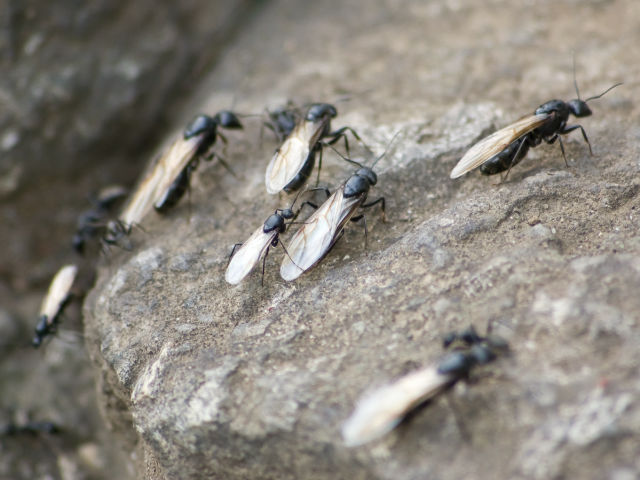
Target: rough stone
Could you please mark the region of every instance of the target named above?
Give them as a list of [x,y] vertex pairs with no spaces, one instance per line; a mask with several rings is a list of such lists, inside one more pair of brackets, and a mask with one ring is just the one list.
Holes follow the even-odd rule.
[[[264,170],[275,145],[268,136],[260,144],[258,119],[243,131],[230,133],[226,156],[240,176],[236,180],[216,164],[203,165],[194,176],[190,210],[185,202],[165,217],[150,215],[132,236],[133,252],[115,251],[100,268],[97,283],[84,305],[88,348],[101,374],[104,411],[122,444],[136,444],[146,467],[138,469],[139,478],[350,478],[410,479],[425,478],[620,478],[640,472],[639,350],[640,272],[638,229],[638,135],[633,126],[640,116],[632,86],[623,86],[591,104],[595,115],[581,120],[595,150],[591,157],[578,132],[564,138],[570,167],[566,168],[557,145],[538,147],[501,182],[474,172],[454,181],[447,176],[466,148],[489,131],[527,114],[549,98],[573,99],[572,51],[576,51],[576,75],[584,96],[598,93],[617,81],[637,79],[638,5],[631,1],[549,2],[521,5],[501,0],[482,4],[468,0],[429,2],[322,3],[273,2],[250,22],[200,88],[211,93],[209,105],[229,105],[235,98],[238,111],[257,112],[291,98],[300,102],[337,100],[346,93],[352,99],[336,104],[340,113],[333,126],[352,125],[378,155],[397,131],[401,133],[377,168],[379,180],[369,195],[386,197],[388,224],[374,210],[368,214],[368,250],[359,225],[348,225],[344,237],[318,266],[290,285],[277,276],[281,250],[270,254],[262,287],[257,270],[238,287],[227,286],[223,278],[230,246],[245,239],[274,209],[289,204],[291,199],[267,196],[263,186]],[[338,432],[362,391],[440,357],[440,335],[472,323],[482,330],[488,323],[510,342],[514,353],[420,411],[379,442],[350,450],[344,446]],[[351,173],[350,167],[327,154],[320,179],[334,188]]]

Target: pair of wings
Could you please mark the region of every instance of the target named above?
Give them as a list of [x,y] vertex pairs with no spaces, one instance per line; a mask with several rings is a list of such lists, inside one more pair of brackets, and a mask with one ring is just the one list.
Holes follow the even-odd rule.
[[269,194],[275,194],[279,192],[295,178],[304,165],[312,149],[320,139],[323,130],[328,120],[324,119],[314,122],[304,120],[300,121],[275,153],[267,167],[265,178],[266,189]]
[[531,115],[523,118],[510,125],[499,130],[480,141],[468,150],[451,172],[450,178],[457,178],[474,169],[481,165],[494,156],[500,153],[512,143],[521,137],[541,126],[547,121],[551,114],[546,113]]
[[263,226],[260,226],[249,238],[232,257],[227,268],[225,275],[225,280],[229,283],[235,285],[241,282],[251,271],[262,256],[277,234],[275,230],[265,233]]
[[435,396],[451,384],[455,379],[455,375],[438,373],[437,365],[433,365],[408,374],[393,382],[364,396],[359,400],[355,410],[342,426],[342,436],[347,446],[358,446],[381,437],[396,427],[409,411],[421,403]]
[[69,296],[71,288],[76,278],[78,269],[75,265],[66,265],[59,270],[53,278],[46,296],[43,301],[40,312],[40,317],[46,316],[49,325],[58,314],[62,305],[66,301]]
[[287,281],[294,280],[317,263],[328,251],[335,241],[336,237],[344,225],[353,215],[357,209],[364,201],[366,197],[362,195],[344,198],[344,183],[305,221],[303,225],[291,239],[287,247],[287,252],[281,265],[280,272],[282,278]]
[[167,151],[160,156],[140,183],[122,212],[119,219],[128,226],[140,223],[144,217],[154,205],[161,205],[170,187],[177,177],[192,159],[201,143],[202,135],[198,135],[187,139],[180,138],[174,141]]

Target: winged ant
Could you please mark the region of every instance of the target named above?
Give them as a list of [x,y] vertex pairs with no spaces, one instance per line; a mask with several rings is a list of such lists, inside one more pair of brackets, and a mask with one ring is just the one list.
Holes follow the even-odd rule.
[[77,228],[72,240],[72,245],[75,251],[81,254],[84,253],[84,249],[87,242],[96,236],[104,226],[104,222],[111,212],[116,206],[126,195],[127,191],[124,187],[117,185],[113,185],[102,189],[96,196],[89,199],[94,207],[81,213],[77,221]]
[[[342,234],[344,225],[349,221],[357,221],[364,218],[363,214],[355,216],[356,211],[360,208],[367,208],[379,204],[381,208],[383,221],[386,221],[385,212],[385,199],[382,197],[365,204],[370,188],[377,184],[377,176],[373,169],[379,160],[386,154],[386,150],[373,163],[371,167],[367,167],[353,160],[343,157],[347,161],[358,166],[358,170],[331,194],[327,199],[306,221],[291,239],[288,245],[289,255],[285,256],[280,269],[280,273],[283,279],[287,281],[294,280],[321,260],[330,250]],[[365,219],[365,242],[367,232]],[[397,132],[389,144],[397,137]]]
[[472,146],[460,160],[450,174],[450,178],[457,178],[478,167],[483,175],[492,175],[505,172],[506,179],[512,167],[519,163],[526,155],[529,149],[536,147],[542,143],[552,144],[558,140],[565,163],[568,167],[564,146],[560,135],[565,135],[577,129],[581,131],[583,137],[589,148],[590,154],[593,155],[592,148],[584,129],[580,124],[568,125],[569,116],[572,115],[578,118],[590,116],[592,112],[587,103],[592,100],[598,99],[614,88],[623,83],[617,83],[598,95],[590,97],[585,100],[581,100],[575,76],[575,65],[574,68],[574,84],[576,92],[578,98],[567,102],[560,100],[551,100],[539,106],[534,113],[519,120],[499,130]]
[[283,209],[276,209],[274,213],[268,217],[262,226],[255,230],[245,243],[234,245],[230,257],[224,279],[229,283],[235,285],[239,283],[250,273],[261,258],[263,259],[261,284],[263,284],[266,259],[271,247],[277,247],[279,243],[288,255],[286,248],[279,240],[279,236],[286,231],[287,226],[294,222],[299,213],[306,203],[315,208],[311,202],[305,202],[294,212],[293,207],[301,192],[299,192],[289,208]]
[[[357,133],[350,127],[346,126],[331,132],[331,120],[337,116],[337,110],[333,105],[326,103],[315,103],[310,105],[305,114],[295,125],[282,144],[276,151],[267,167],[265,178],[267,193],[274,194],[284,190],[287,194],[297,190],[305,184],[314,168],[316,155],[319,155],[318,168],[318,179],[322,161],[322,149],[325,144],[333,145],[342,138],[349,155],[349,147],[346,132],[349,131],[358,141],[362,141]],[[325,143],[324,139],[328,139]]]
[[71,289],[78,273],[78,268],[74,265],[66,265],[59,270],[53,278],[48,290],[47,294],[43,300],[41,307],[38,321],[35,330],[35,334],[32,341],[32,345],[36,348],[40,346],[45,337],[55,332],[59,318],[66,306],[72,298]]
[[218,131],[219,127],[230,129],[241,129],[242,125],[235,113],[228,111],[220,111],[213,117],[202,114],[196,116],[186,127],[181,137],[174,141],[167,151],[158,158],[141,182],[116,220],[109,222],[104,240],[107,245],[118,244],[122,238],[130,233],[132,226],[139,225],[144,217],[153,206],[159,213],[164,213],[178,202],[188,189],[191,175],[198,165],[200,158],[210,160],[215,157],[228,169],[231,170],[224,159],[216,153],[207,154],[219,136],[226,143],[226,137]]
[[378,439],[395,428],[411,411],[433,399],[439,394],[449,389],[459,381],[468,379],[473,367],[486,364],[494,360],[500,355],[508,352],[508,345],[505,340],[494,335],[482,337],[471,327],[465,332],[449,334],[449,340],[444,343],[445,349],[453,349],[437,362],[419,370],[414,371],[362,397],[358,402],[356,409],[342,427],[342,435],[347,446],[357,446]]

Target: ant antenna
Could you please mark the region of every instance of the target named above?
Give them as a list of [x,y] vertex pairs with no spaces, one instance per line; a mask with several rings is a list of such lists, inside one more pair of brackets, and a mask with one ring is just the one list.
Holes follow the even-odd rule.
[[329,147],[336,153],[344,160],[357,166],[361,168],[365,167],[360,163],[343,155],[335,148],[330,144],[329,143],[325,143],[324,145]]
[[396,138],[401,132],[401,130],[398,130],[393,136],[387,145],[384,152],[379,156],[377,158],[373,163],[370,168],[372,169],[376,165],[378,161],[384,157],[387,153],[390,147]]
[[303,191],[301,188],[297,193],[293,200],[293,201],[290,206],[289,209],[293,211],[293,207],[295,204],[300,195]]
[[573,77],[574,85],[577,95],[577,99],[580,100],[580,95],[577,83],[576,76],[576,66],[575,55],[575,51],[572,52],[573,64]]
[[597,99],[603,96],[611,90],[621,85],[623,85],[623,82],[619,82],[610,87],[606,90],[600,94],[595,96],[589,97],[589,98],[585,100],[585,103],[591,100]]

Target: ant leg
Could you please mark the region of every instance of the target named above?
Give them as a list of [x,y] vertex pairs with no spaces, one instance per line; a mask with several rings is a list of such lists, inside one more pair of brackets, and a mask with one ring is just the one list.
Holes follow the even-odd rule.
[[213,152],[206,158],[206,160],[210,160],[214,158],[217,158],[218,160],[229,173],[231,173],[234,178],[238,179],[238,177],[234,171],[230,166],[226,160],[221,156],[217,153]]
[[564,146],[562,140],[559,136],[557,136],[563,157],[565,164],[566,167],[569,168],[568,162],[566,156]]
[[308,192],[317,191],[324,191],[327,197],[328,198],[329,198],[331,194],[328,188],[326,187],[316,187],[305,190]]
[[471,443],[471,436],[469,432],[461,418],[458,414],[458,410],[453,399],[453,395],[447,395],[443,397],[445,402],[449,407],[450,411],[451,411],[457,428],[460,433],[463,442],[467,443]]
[[332,145],[339,141],[340,138],[344,138],[345,146],[347,152],[347,156],[350,156],[349,151],[349,147],[347,138],[345,132],[349,131],[365,148],[366,150],[371,151],[369,147],[363,142],[361,138],[353,128],[346,126],[328,134],[327,137],[332,138],[327,143]]
[[557,133],[550,138],[549,139],[545,139],[546,144],[553,144],[557,139],[559,143],[565,164],[565,165],[568,169],[569,166],[567,160],[563,143],[561,138]]
[[387,223],[386,222],[386,205],[385,198],[381,197],[376,200],[362,205],[361,208],[368,208],[373,206],[379,203],[381,204],[382,218],[383,222]]
[[231,252],[228,258],[227,266],[228,266],[235,252],[238,247],[243,245],[243,243],[235,243],[233,247]]
[[319,183],[319,178],[322,164],[322,160],[323,150],[320,146],[320,148],[318,148],[319,152],[319,159],[317,175],[316,182],[316,188]]
[[572,125],[570,126],[565,126],[565,128],[559,133],[565,134],[570,132],[579,128],[580,129],[582,134],[585,141],[588,145],[590,151],[590,155],[594,156],[593,155],[593,154],[590,142],[583,127],[580,125]]
[[267,248],[263,257],[262,273],[261,280],[261,287],[265,286],[264,285],[264,278],[266,262],[266,259],[268,255],[270,246],[267,246]]
[[363,221],[364,228],[365,234],[365,251],[368,247],[368,241],[367,243],[368,235],[368,231],[367,227],[366,218],[364,214],[360,214],[360,215],[355,216],[350,219],[351,222],[357,222],[361,220]]
[[[511,158],[509,163],[509,167],[503,179],[501,176],[501,183],[507,179],[510,171],[513,166],[518,163],[518,158],[521,151],[524,147],[525,143],[527,143],[530,137],[525,137],[520,143],[515,153]],[[528,151],[529,146],[528,144],[527,149]]]
[[365,239],[365,253],[368,249],[368,231],[367,227],[366,216],[365,217],[363,214],[362,219],[364,225]]
[[282,241],[279,242],[279,243],[282,247],[284,251],[287,256],[291,261],[298,269],[303,270],[300,266],[298,266],[292,258],[284,245]]
[[307,205],[314,209],[318,209],[318,205],[310,201],[306,201],[302,203],[300,207],[300,211],[305,205]]

